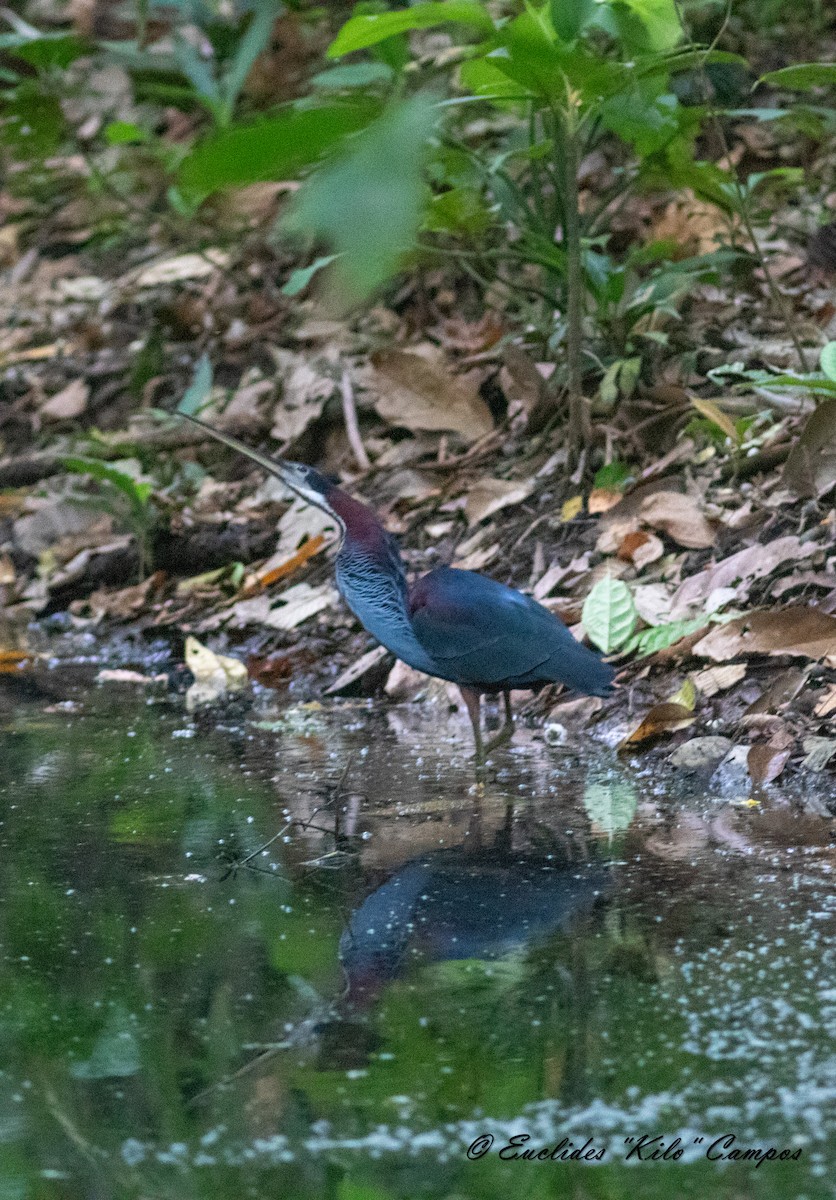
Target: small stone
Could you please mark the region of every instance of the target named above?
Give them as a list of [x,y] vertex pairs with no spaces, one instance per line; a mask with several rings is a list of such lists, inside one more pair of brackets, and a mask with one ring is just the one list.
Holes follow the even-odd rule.
[[721,736],[706,736],[691,739],[680,746],[672,753],[669,760],[673,766],[690,771],[696,771],[715,767],[729,753],[733,745],[731,739]]

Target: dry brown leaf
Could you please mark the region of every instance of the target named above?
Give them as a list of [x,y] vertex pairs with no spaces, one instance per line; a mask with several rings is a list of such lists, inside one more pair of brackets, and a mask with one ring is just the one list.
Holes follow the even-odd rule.
[[810,736],[803,739],[802,745],[806,756],[802,763],[803,767],[817,773],[823,771],[828,765],[836,752],[836,738]]
[[336,680],[325,689],[325,694],[334,694],[339,692],[355,682],[381,661],[389,652],[384,646],[376,646],[363,655],[339,675]]
[[493,543],[488,546],[474,550],[463,557],[458,550],[453,564],[456,568],[461,570],[480,571],[494,559],[501,549],[499,543]]
[[202,682],[214,678],[219,671],[226,681],[226,687],[233,690],[239,690],[247,684],[248,676],[245,664],[239,660],[229,656],[217,654],[192,636],[188,636],[185,645],[185,663],[197,681]]
[[577,495],[565,501],[561,508],[561,519],[566,522],[573,520],[578,515],[583,511],[583,495]]
[[264,402],[275,395],[276,385],[274,381],[252,377],[249,382],[245,382],[236,389],[227,405],[214,421],[218,427],[225,431],[245,436],[261,429],[263,419],[259,410]]
[[162,587],[166,579],[166,572],[158,571],[137,585],[115,591],[101,589],[92,593],[87,601],[90,610],[94,613],[126,620],[136,615],[149,603],[154,593]]
[[746,591],[746,585],[753,580],[767,576],[784,564],[796,560],[811,557],[820,547],[814,542],[802,542],[798,537],[786,536],[762,545],[755,545],[737,552],[704,571],[684,581],[674,595],[671,607],[671,619],[676,620],[688,615],[690,610],[704,607],[704,603],[711,594],[720,590],[733,587],[735,597],[740,599]]
[[386,495],[394,501],[404,501],[421,502],[439,494],[441,489],[437,484],[430,481],[427,476],[412,468],[404,468],[393,473],[386,481]]
[[52,343],[52,344],[5,352],[0,352],[0,366],[7,366],[22,362],[47,360],[58,356],[64,351],[69,352],[71,348],[61,343]]
[[74,555],[60,567],[49,574],[48,585],[52,591],[84,579],[94,560],[111,557],[111,561],[119,561],[131,545],[133,540],[132,535],[121,535],[103,544],[86,547]]
[[808,419],[790,454],[784,468],[783,478],[785,485],[801,497],[820,498],[833,488],[836,483],[836,399],[826,399],[820,402]]
[[836,712],[836,684],[832,684],[823,695],[817,704],[814,711],[814,715],[820,718],[826,717]]
[[805,683],[808,675],[808,669],[795,666],[781,672],[758,698],[747,707],[744,714],[744,718],[769,713],[774,713],[782,709],[794,699]]
[[548,596],[568,572],[569,568],[558,563],[553,563],[545,572],[533,587],[532,592],[533,597],[538,601]]
[[698,412],[719,427],[733,443],[738,443],[740,439],[737,429],[729,417],[719,407],[713,400],[703,399],[692,395],[688,397],[692,405]]
[[709,254],[730,242],[730,223],[718,206],[699,198],[689,189],[685,189],[666,206],[661,216],[651,223],[647,235],[649,241],[667,241],[675,243],[682,258],[692,255]]
[[745,677],[747,668],[745,664],[732,664],[725,666],[708,668],[695,673],[690,676],[694,685],[700,693],[706,697],[711,697],[733,686]]
[[662,557],[664,553],[664,547],[660,539],[652,534],[640,530],[629,533],[623,540],[617,551],[617,557],[624,561],[632,562],[639,570]]
[[487,350],[494,346],[503,337],[504,329],[494,312],[487,311],[478,321],[469,321],[459,316],[452,316],[441,321],[439,332],[440,342],[446,347],[468,354],[476,354]]
[[633,597],[637,612],[644,622],[652,626],[668,623],[670,619],[671,594],[668,588],[663,582],[645,585],[638,585],[633,590]]
[[313,665],[317,660],[317,655],[307,647],[301,645],[288,653],[263,656],[249,655],[246,662],[249,678],[269,689],[279,691],[287,690],[291,682],[301,669]]
[[458,433],[465,441],[472,442],[492,431],[493,423],[488,407],[479,394],[478,381],[472,376],[454,376],[441,359],[431,361],[423,356],[398,350],[386,350],[373,355],[374,372],[370,381],[372,389],[376,394],[375,409],[384,420],[411,430],[448,431]]
[[689,727],[696,719],[691,709],[682,704],[667,701],[654,705],[635,729],[621,742],[621,748]]
[[148,676],[134,670],[121,668],[104,668],[99,671],[95,678],[95,683],[110,683],[147,685],[167,682],[169,677],[165,674],[159,674],[155,676]]
[[604,488],[596,488],[591,491],[588,499],[587,508],[588,512],[592,515],[598,514],[608,511],[620,503],[623,498],[622,492]]
[[644,529],[633,529],[632,533],[628,533],[621,543],[616,553],[619,558],[624,559],[624,563],[632,563],[634,551],[635,553],[640,546],[644,546],[645,542],[650,541],[650,534],[644,532]]
[[86,409],[89,396],[89,387],[82,379],[76,378],[40,406],[39,413],[43,419],[55,421],[71,420],[83,414]]
[[327,400],[335,393],[337,386],[335,379],[327,373],[326,364],[298,353],[280,348],[273,348],[272,353],[282,385],[282,397],[275,411],[271,436],[286,445],[296,440],[321,415]]
[[505,348],[503,355],[504,362],[499,374],[499,383],[508,402],[508,419],[514,432],[519,432],[525,428],[532,414],[542,402],[545,392],[544,381],[533,360],[517,346],[510,345]]
[[12,223],[0,226],[0,266],[7,267],[16,262],[19,256],[20,225]]
[[[242,590],[241,599],[246,598],[270,586],[276,582],[292,574],[325,547],[326,543],[324,536],[320,534],[309,539],[289,558],[266,569],[262,568]],[[272,557],[270,563],[275,562]]]
[[281,567],[295,556],[296,552],[313,540],[324,537],[329,544],[336,527],[334,519],[316,507],[300,501],[295,501],[280,519],[277,529],[278,539],[275,551],[256,571],[248,574],[244,581],[244,590],[247,594],[251,590],[258,591],[260,578]]
[[338,603],[338,594],[330,583],[315,587],[305,583],[300,583],[288,589],[278,597],[280,607],[271,608],[264,618],[264,623],[276,629],[287,630],[293,629],[319,612]]
[[186,691],[185,704],[188,712],[195,712],[198,708],[215,703],[224,698],[228,692],[235,692],[244,688],[249,680],[245,663],[228,656],[217,654],[190,635],[185,642],[185,664],[194,676],[194,681]]
[[150,288],[162,285],[208,278],[216,269],[225,267],[229,261],[229,254],[217,248],[208,248],[201,253],[187,253],[164,259],[125,276],[119,281],[122,286],[132,285],[141,289]]
[[823,571],[819,572],[810,570],[797,572],[778,581],[770,588],[770,595],[776,599],[792,590],[803,587],[815,587],[831,591],[834,584],[834,576]]
[[726,624],[718,626],[694,646],[693,652],[698,656],[722,663],[740,655],[760,654],[771,655],[787,655],[806,658],[836,666],[836,618],[814,608],[798,606],[774,612],[769,610],[757,610]]
[[5,650],[0,650],[0,674],[13,674],[24,670],[31,666],[34,660],[34,656],[26,651],[7,649]]
[[399,659],[397,659],[388,675],[384,690],[390,698],[400,701],[413,699],[416,694],[429,683],[427,677]]
[[14,584],[17,578],[14,564],[9,554],[0,554],[0,586]]
[[655,529],[665,533],[673,540],[683,547],[694,549],[708,548],[714,544],[715,530],[701,511],[695,499],[688,495],[675,492],[657,492],[642,499],[638,514],[643,522]]
[[58,279],[57,288],[61,295],[69,300],[95,303],[107,298],[112,286],[108,281],[97,276],[78,276],[71,279]]
[[476,482],[469,491],[465,506],[465,513],[469,525],[474,525],[503,508],[521,503],[531,494],[534,488],[533,480],[519,481],[509,481],[486,477]]
[[791,749],[778,749],[768,743],[754,744],[750,749],[747,756],[747,768],[753,783],[758,786],[772,782],[781,774],[791,754]]

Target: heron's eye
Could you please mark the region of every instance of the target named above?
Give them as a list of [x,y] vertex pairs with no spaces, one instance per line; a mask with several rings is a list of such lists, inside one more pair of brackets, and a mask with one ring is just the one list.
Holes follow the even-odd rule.
[[325,496],[334,486],[338,485],[339,481],[331,476],[327,476],[319,472],[316,469],[308,467],[305,473],[305,480],[308,487]]

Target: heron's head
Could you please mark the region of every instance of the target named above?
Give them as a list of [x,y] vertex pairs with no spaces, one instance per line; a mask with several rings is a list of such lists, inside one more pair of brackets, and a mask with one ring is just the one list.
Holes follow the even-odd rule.
[[291,490],[303,500],[329,512],[334,511],[328,499],[330,493],[334,491],[336,483],[308,465],[278,459],[271,461],[271,472],[277,477]]

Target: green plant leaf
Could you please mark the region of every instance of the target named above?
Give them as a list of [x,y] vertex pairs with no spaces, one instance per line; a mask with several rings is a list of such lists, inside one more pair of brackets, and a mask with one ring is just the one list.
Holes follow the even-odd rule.
[[638,616],[631,593],[623,581],[607,576],[596,584],[589,593],[583,606],[582,621],[590,640],[606,654],[611,653],[626,643],[634,629]]
[[774,375],[764,372],[760,375],[747,373],[745,377],[765,388],[786,387],[806,389],[814,393],[830,395],[836,394],[836,380],[811,374],[807,375],[794,375],[788,374]]
[[331,272],[336,298],[341,305],[361,299],[393,274],[404,252],[412,247],[419,225],[425,192],[422,174],[436,112],[435,101],[422,95],[390,109],[355,141],[349,153],[318,171],[300,190],[295,204],[284,225],[287,230],[326,240],[337,257]]
[[631,480],[635,478],[635,470],[625,461],[615,460],[602,467],[596,472],[593,482],[594,489],[623,490]]
[[394,76],[394,70],[384,62],[371,61],[373,62],[357,62],[333,67],[319,73],[311,79],[312,86],[323,91],[337,91],[368,87],[390,83]]
[[462,86],[474,95],[493,100],[503,100],[508,102],[525,99],[530,93],[530,89],[511,78],[489,57],[477,57],[462,64],[459,71]]
[[105,126],[104,136],[109,145],[121,145],[146,142],[148,138],[146,131],[136,124],[122,121],[114,121]]
[[681,39],[682,31],[675,0],[620,0],[611,6],[625,48],[634,51],[663,51],[672,49]]
[[212,389],[213,381],[213,368],[208,356],[205,352],[197,362],[194,369],[192,381],[184,393],[182,398],[177,407],[176,412],[194,416],[206,402]]
[[7,147],[12,147],[24,162],[53,153],[59,145],[65,129],[64,115],[58,97],[44,94],[37,79],[27,79],[12,90],[3,101],[3,117],[2,140]]
[[281,290],[283,295],[291,297],[298,295],[308,286],[315,275],[321,270],[335,261],[336,255],[325,255],[317,258],[310,266],[294,270]]
[[793,90],[806,90],[810,88],[822,86],[836,86],[836,63],[813,63],[789,66],[763,75],[758,82]]
[[822,371],[828,380],[836,382],[836,341],[829,341],[822,349],[820,357],[820,364]]
[[88,51],[89,47],[83,40],[72,34],[44,34],[35,38],[27,39],[14,35],[0,36],[0,49],[12,56],[26,62],[37,70],[44,71],[50,68],[64,69]]
[[377,102],[364,98],[352,103],[302,110],[288,110],[278,115],[249,124],[235,125],[201,143],[184,160],[179,171],[178,186],[183,193],[205,197],[223,187],[244,185],[256,182],[292,178],[303,168],[310,165],[350,134],[366,126],[380,110]]
[[391,37],[417,29],[430,27],[448,22],[471,25],[487,36],[494,31],[493,21],[483,6],[470,0],[443,0],[443,2],[421,3],[405,9],[385,13],[353,16],[341,29],[327,51],[327,57],[334,58],[367,48]]
[[127,497],[134,512],[138,514],[144,511],[153,489],[152,484],[135,480],[131,475],[99,460],[74,457],[64,457],[61,462],[67,471],[87,475],[101,482],[107,482]]
[[676,621],[644,630],[630,639],[623,647],[625,653],[637,652],[639,657],[644,657],[658,652],[699,630],[711,622],[711,617],[706,614],[694,618]]
[[237,47],[231,63],[223,76],[221,87],[221,116],[223,124],[228,124],[232,120],[236,103],[256,58],[266,47],[270,40],[274,23],[283,6],[276,0],[259,0],[252,18]]
[[430,232],[442,232],[475,236],[482,234],[490,227],[491,217],[485,205],[482,195],[474,188],[466,187],[454,188],[433,196],[425,217],[423,227]]
[[173,44],[173,53],[178,66],[192,85],[200,99],[211,107],[219,105],[221,98],[218,83],[213,72],[211,62],[202,56],[195,46],[183,36],[176,35]]
[[581,34],[590,22],[596,7],[595,0],[550,0],[550,5],[552,25],[561,40],[568,42],[576,40]]

